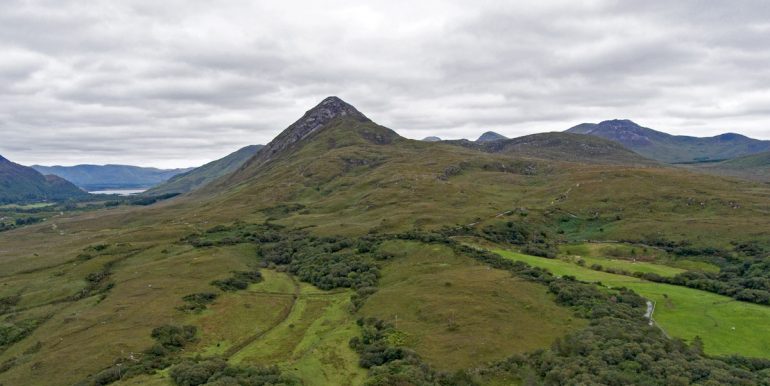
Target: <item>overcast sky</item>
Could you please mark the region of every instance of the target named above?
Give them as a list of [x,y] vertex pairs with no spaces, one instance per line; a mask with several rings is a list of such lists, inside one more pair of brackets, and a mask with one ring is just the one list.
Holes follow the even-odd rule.
[[127,1],[27,1],[3,0],[0,10],[0,154],[22,164],[118,163],[166,167],[194,166],[221,157],[247,144],[264,144],[326,96],[338,95],[374,120],[408,137],[474,138],[488,129],[510,136],[565,129],[579,123],[626,117],[640,124],[671,133],[704,136],[730,131],[770,140],[770,1],[545,1],[529,2],[479,1],[193,1],[169,0]]

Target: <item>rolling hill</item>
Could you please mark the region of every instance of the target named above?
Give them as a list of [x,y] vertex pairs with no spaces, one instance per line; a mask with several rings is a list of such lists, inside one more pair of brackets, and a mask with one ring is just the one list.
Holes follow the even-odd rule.
[[[744,318],[734,334],[719,313],[682,302],[704,291],[673,291],[643,278],[616,273],[601,275],[585,266],[563,262],[567,268],[580,267],[580,277],[625,278],[659,298],[662,321],[682,308],[693,312],[687,330],[673,323],[673,341],[644,317],[645,299],[624,290],[561,277],[480,248],[523,248],[535,253],[552,252],[554,245],[605,239],[640,256],[650,249],[680,264],[722,264],[745,257],[744,251],[770,247],[768,187],[659,166],[612,142],[583,135],[558,133],[478,144],[414,141],[379,125],[337,97],[326,98],[235,170],[191,193],[147,207],[116,207],[0,233],[0,314],[9,337],[0,350],[0,382],[7,384],[176,384],[225,383],[250,374],[285,385],[359,385],[363,384],[482,385],[583,382],[587,384],[758,383],[764,361],[735,358],[725,361],[709,357],[747,353],[770,359],[765,340],[743,338],[767,330],[768,307],[715,296],[707,298],[729,306],[731,321]],[[552,264],[563,261],[526,255]]]
[[44,175],[31,168],[14,163],[0,156],[0,204],[66,200],[70,198],[83,198],[89,196],[86,192],[67,181],[59,177],[51,175]]
[[693,170],[719,175],[734,177],[765,182],[770,182],[770,152],[763,152],[718,162],[685,164],[679,165]]
[[43,174],[59,176],[88,191],[111,189],[146,189],[157,185],[178,174],[192,170],[192,168],[176,169],[162,169],[132,166],[128,165],[84,165],[70,166],[45,166],[35,165],[31,167]]
[[712,137],[705,137],[677,136],[643,127],[629,120],[608,120],[597,124],[591,123],[584,123],[568,129],[568,133],[587,134],[618,142],[630,149],[646,157],[667,163],[685,163],[724,160],[766,151],[770,151],[770,141],[766,141],[749,138],[739,134],[727,133]]
[[258,152],[264,146],[260,145],[251,145],[242,148],[230,154],[223,158],[213,161],[202,166],[174,176],[164,183],[156,186],[144,193],[150,195],[173,193],[186,193],[199,188],[219,178],[232,172],[237,169],[244,163]]

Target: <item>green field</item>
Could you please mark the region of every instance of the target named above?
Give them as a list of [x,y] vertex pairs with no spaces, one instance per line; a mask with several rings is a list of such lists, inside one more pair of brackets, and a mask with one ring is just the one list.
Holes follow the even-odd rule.
[[770,307],[738,301],[728,297],[685,287],[651,282],[631,277],[596,271],[557,259],[547,259],[499,249],[492,250],[504,257],[546,269],[558,276],[571,275],[582,281],[598,282],[611,287],[626,287],[655,302],[654,320],[669,335],[690,341],[696,336],[700,336],[704,343],[705,352],[714,355],[723,355],[738,354],[750,357],[770,358]]
[[[240,347],[223,351],[232,363],[254,365],[277,364],[284,371],[302,379],[305,385],[358,385],[363,383],[367,371],[357,366],[358,355],[347,345],[350,339],[360,333],[354,317],[349,311],[351,290],[322,291],[310,285],[297,283],[287,274],[264,270],[266,281],[252,286],[243,296],[255,296],[253,307],[276,316],[269,326],[254,327],[249,335],[242,335],[243,343]],[[216,329],[224,333],[241,324],[237,321],[231,326],[214,323]],[[280,299],[284,304],[277,307],[270,307],[264,298]],[[215,317],[220,318],[221,314],[214,312]]]
[[560,254],[572,261],[584,260],[588,267],[594,264],[598,264],[604,267],[625,270],[630,272],[653,273],[663,276],[673,276],[686,270],[709,272],[718,272],[720,267],[706,262],[681,259],[673,259],[664,251],[655,248],[618,243],[584,243],[580,244],[568,244],[559,246]]
[[507,272],[490,268],[469,258],[455,255],[447,246],[422,244],[417,242],[391,241],[383,244],[380,250],[392,252],[396,257],[385,264],[379,291],[369,298],[361,312],[364,316],[372,316],[389,321],[404,334],[401,339],[431,365],[443,370],[454,370],[478,366],[490,361],[503,359],[514,353],[521,353],[549,346],[556,338],[585,325],[586,321],[573,316],[570,310],[555,304],[544,286],[514,278]]

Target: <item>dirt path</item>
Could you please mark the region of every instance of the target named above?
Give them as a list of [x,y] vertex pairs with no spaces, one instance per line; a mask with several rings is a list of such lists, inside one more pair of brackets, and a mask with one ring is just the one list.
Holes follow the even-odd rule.
[[292,295],[292,301],[290,306],[285,308],[278,319],[266,329],[248,337],[239,343],[231,347],[225,352],[223,356],[225,360],[229,360],[234,355],[248,346],[277,327],[287,319],[295,307],[300,294],[300,286],[296,279],[292,275],[288,275],[294,286],[294,292]]

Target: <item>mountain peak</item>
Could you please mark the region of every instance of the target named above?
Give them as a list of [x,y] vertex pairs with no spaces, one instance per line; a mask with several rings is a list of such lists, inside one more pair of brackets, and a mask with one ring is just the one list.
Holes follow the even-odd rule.
[[351,105],[336,96],[329,96],[324,99],[317,105],[308,111],[298,120],[287,128],[277,136],[260,151],[256,155],[248,164],[262,164],[271,160],[277,155],[294,144],[301,141],[316,132],[325,127],[335,119],[339,118],[350,119],[362,122],[369,122],[370,120]]
[[508,138],[498,133],[492,131],[488,131],[484,133],[475,141],[478,142],[487,142],[499,140],[503,139],[507,139]]

